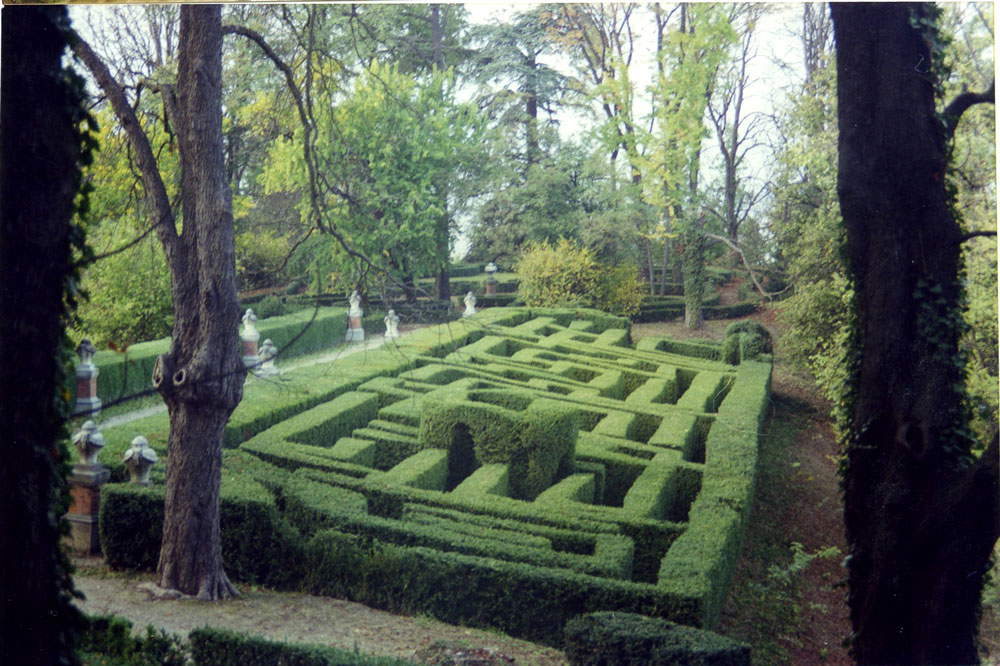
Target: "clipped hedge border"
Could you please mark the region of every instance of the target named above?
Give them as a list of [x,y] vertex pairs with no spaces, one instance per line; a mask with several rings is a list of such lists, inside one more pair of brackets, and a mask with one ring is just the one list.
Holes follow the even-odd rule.
[[567,657],[571,666],[602,666],[610,664],[626,666],[751,666],[751,649],[749,645],[737,642],[715,633],[666,621],[661,619],[629,613],[611,612],[596,612],[574,618],[567,623],[565,647]]
[[229,630],[204,627],[192,631],[189,636],[192,657],[196,666],[395,666],[414,666],[415,662],[395,658],[371,656],[333,647],[280,642],[243,634]]
[[760,434],[770,397],[771,363],[745,360],[737,369],[738,378],[721,406],[714,424],[708,432],[706,444],[706,458],[700,491],[690,509],[687,530],[675,540],[661,562],[658,586],[677,594],[694,596],[704,601],[700,626],[711,627],[717,623],[739,552],[754,497]]
[[[507,586],[523,589],[529,599],[546,598],[546,603],[527,613],[543,624],[556,622],[541,639],[557,644],[561,623],[578,611],[610,609],[646,613],[644,603],[678,621],[713,626],[725,591],[752,494],[756,461],[756,438],[747,443],[746,432],[757,433],[763,415],[771,366],[747,361],[735,371],[753,381],[738,383],[719,407],[715,425],[708,434],[708,456],[702,477],[702,492],[690,508],[689,527],[629,515],[621,508],[581,504],[582,485],[553,493],[551,506],[531,506],[496,495],[449,497],[417,487],[392,487],[378,482],[378,473],[332,455],[333,449],[285,445],[285,437],[266,436],[244,444],[245,449],[273,461],[284,458],[288,470],[303,468],[295,475],[347,491],[359,508],[364,501],[374,517],[400,519],[410,503],[445,509],[460,509],[485,518],[521,520],[562,529],[571,525],[600,534],[624,534],[635,542],[636,582],[607,580],[524,562],[502,562],[470,553],[438,552],[418,543],[388,543],[376,532],[345,542],[346,535],[318,528],[307,541],[278,509],[288,510],[289,497],[281,494],[289,475],[246,454],[230,454],[227,464],[244,461],[246,469],[234,471],[240,478],[224,482],[223,503],[233,504],[236,524],[251,521],[257,536],[251,540],[254,562],[237,546],[229,546],[239,564],[231,567],[235,578],[286,586],[313,575],[309,566],[302,572],[303,561],[328,565],[309,549],[319,540],[346,548],[361,565],[360,577],[343,581],[315,581],[324,591],[340,585],[366,603],[406,611],[427,612],[446,619],[458,612],[458,621],[499,627],[528,638],[541,630],[523,626],[524,604],[504,591]],[[417,373],[406,381],[418,385],[442,370],[424,360],[406,365],[411,352],[442,358],[469,342],[485,340],[492,324],[516,326],[542,314],[563,327],[581,320],[580,313],[530,310],[484,312],[469,320],[419,332],[399,342],[405,353],[390,350],[374,353],[367,361],[384,354],[384,367],[356,379],[360,384],[379,374]],[[435,566],[442,580],[468,573],[484,587],[473,595],[492,609],[498,594],[510,605],[494,619],[476,606],[456,610],[454,600],[421,596],[427,589],[416,571]],[[687,494],[701,467],[680,467],[665,495]],[[590,606],[565,587],[573,576],[596,597],[618,605]],[[158,497],[123,491],[121,499],[156,507]],[[658,512],[676,513],[675,501],[650,497]],[[598,473],[600,454],[579,470]],[[270,581],[276,562],[293,564],[279,567],[285,580]],[[707,532],[678,546],[697,526]],[[690,385],[694,372],[686,379],[677,371],[678,386]],[[300,449],[292,455],[310,459],[309,463],[288,459],[289,449]],[[687,568],[670,569],[671,558],[684,561]],[[557,610],[547,603],[551,592],[561,604]],[[621,317],[605,320],[611,330]],[[638,472],[649,466],[634,458]],[[704,346],[719,356],[720,346]],[[377,406],[379,397],[372,392],[369,399]],[[656,424],[639,429],[655,433]],[[148,549],[155,554],[158,536]],[[604,483],[611,484],[610,474],[605,470]],[[410,426],[418,425],[420,412]],[[486,397],[492,392],[476,389]],[[277,500],[268,490],[279,492]]]
[[[258,320],[257,325],[262,340],[270,339],[279,350],[281,359],[287,359],[320,351],[343,343],[347,324],[346,310],[338,307],[325,307],[319,309],[313,320],[314,309],[309,309],[286,315]],[[109,350],[99,351],[94,355],[94,362],[98,369],[98,397],[104,402],[149,390],[153,368],[157,357],[168,352],[170,348],[170,337],[131,345],[125,354]],[[384,331],[383,317],[382,313],[370,313],[364,319],[366,332],[373,333]],[[311,325],[303,333],[303,327],[311,321]]]

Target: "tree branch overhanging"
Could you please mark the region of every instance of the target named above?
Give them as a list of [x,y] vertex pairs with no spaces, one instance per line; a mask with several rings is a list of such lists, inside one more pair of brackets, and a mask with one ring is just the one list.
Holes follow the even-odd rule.
[[949,138],[953,136],[962,115],[970,108],[975,105],[983,103],[995,104],[995,82],[994,80],[986,91],[979,93],[968,91],[964,92],[959,95],[947,105],[942,114],[946,129],[947,135]]
[[135,154],[142,180],[153,206],[155,222],[153,226],[166,251],[168,261],[173,261],[173,249],[180,238],[174,222],[173,210],[148,139],[144,132],[134,111],[129,103],[121,86],[114,78],[106,65],[87,42],[74,31],[70,31],[71,46],[76,56],[87,66],[110,102],[128,137]]
[[997,231],[993,230],[978,230],[963,234],[959,239],[960,244],[977,237],[997,237]]
[[747,259],[743,250],[729,239],[725,237],[715,234],[706,232],[703,234],[708,238],[724,243],[734,251],[738,253],[755,287],[759,293],[770,301],[770,300],[784,292],[787,288],[777,292],[769,292],[765,290],[757,278],[755,272]]
[[[228,24],[222,27],[222,35],[233,34],[242,36],[254,42],[285,76],[287,86],[295,101],[296,107],[304,130],[303,145],[304,156],[309,176],[310,198],[313,217],[318,227],[325,232],[331,234],[348,254],[373,269],[382,272],[381,268],[375,264],[364,254],[352,247],[333,225],[324,225],[319,209],[320,194],[319,189],[319,177],[316,172],[316,161],[313,153],[311,140],[314,129],[304,98],[295,80],[291,69],[271,47],[262,35],[246,27]],[[350,195],[334,185],[324,181],[327,187],[334,193],[350,203],[357,204]]]

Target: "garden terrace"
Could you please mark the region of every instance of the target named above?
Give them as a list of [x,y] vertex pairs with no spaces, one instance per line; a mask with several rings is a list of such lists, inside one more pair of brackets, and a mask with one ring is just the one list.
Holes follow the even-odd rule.
[[[398,612],[426,612],[448,622],[497,627],[513,635],[559,645],[566,620],[590,611],[629,611],[710,629],[717,621],[753,496],[760,425],[769,398],[770,362],[745,330],[723,345],[648,338],[632,346],[627,321],[594,310],[491,309],[459,322],[422,329],[383,349],[284,374],[280,383],[252,380],[227,429],[222,491],[224,555],[230,572],[236,579],[341,596]],[[155,564],[163,486],[145,488],[115,483],[106,487],[101,517],[102,546],[112,567],[148,568]],[[114,466],[132,435],[145,434],[164,455],[165,417],[106,430],[105,463]],[[129,532],[140,519],[145,531],[137,536]]]

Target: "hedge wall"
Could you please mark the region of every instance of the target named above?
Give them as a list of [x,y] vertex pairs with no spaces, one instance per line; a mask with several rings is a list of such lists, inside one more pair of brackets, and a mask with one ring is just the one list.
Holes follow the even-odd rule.
[[[257,325],[262,341],[269,338],[280,351],[280,359],[285,360],[330,348],[343,343],[347,326],[346,311],[338,306],[300,311],[292,314],[258,320]],[[98,396],[104,403],[151,389],[150,379],[157,356],[169,352],[170,338],[165,338],[131,345],[125,354],[109,350],[99,351],[94,355],[94,362],[98,369]],[[370,333],[384,332],[383,313],[374,312],[364,317],[365,329]]]
[[192,657],[195,666],[412,666],[415,662],[395,658],[364,655],[357,652],[326,646],[296,644],[272,641],[227,630],[204,627],[192,631],[189,636]]
[[[460,321],[415,332],[388,347],[289,375],[281,391],[247,391],[246,413],[235,412],[227,437],[222,493],[226,565],[233,578],[342,596],[394,611],[431,614],[446,621],[496,627],[522,637],[559,645],[564,623],[580,613],[609,610],[639,613],[710,628],[715,622],[732,570],[753,492],[759,426],[767,407],[770,371],[766,355],[734,365],[723,362],[724,345],[647,339],[632,348],[625,319],[585,310],[492,309]],[[102,504],[101,531],[109,562],[116,567],[150,568],[155,562],[163,489],[110,485]],[[266,397],[281,416],[270,418],[256,398]],[[122,432],[105,433],[113,448],[127,438]],[[137,537],[125,532],[139,520],[144,528]],[[741,340],[760,334],[741,330],[732,334]]]
[[571,666],[633,665],[638,666],[751,666],[751,650],[749,645],[737,642],[714,633],[636,614],[612,612],[597,612],[574,618],[566,626],[566,654]]

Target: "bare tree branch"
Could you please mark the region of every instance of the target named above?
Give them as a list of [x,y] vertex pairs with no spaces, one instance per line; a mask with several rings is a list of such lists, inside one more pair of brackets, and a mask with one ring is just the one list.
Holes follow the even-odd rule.
[[758,280],[754,271],[741,248],[729,239],[725,237],[711,233],[706,232],[705,236],[714,240],[719,241],[724,243],[734,251],[738,253],[751,278],[751,279],[759,293],[769,300],[785,291],[785,289],[777,292],[767,292],[762,286]]
[[165,249],[168,260],[173,264],[177,259],[175,249],[180,237],[174,222],[174,213],[147,136],[143,131],[136,115],[129,103],[120,84],[116,81],[105,64],[86,41],[75,32],[71,32],[72,48],[77,57],[87,66],[110,102],[124,129],[135,154],[142,180],[153,207],[154,223],[151,228],[155,228],[158,236]]

